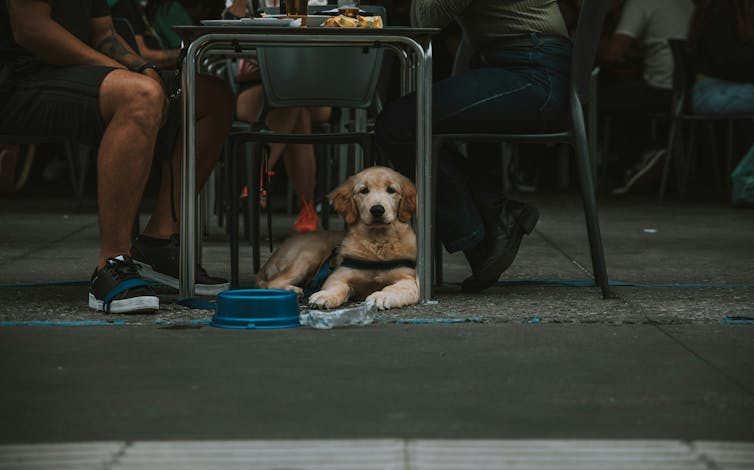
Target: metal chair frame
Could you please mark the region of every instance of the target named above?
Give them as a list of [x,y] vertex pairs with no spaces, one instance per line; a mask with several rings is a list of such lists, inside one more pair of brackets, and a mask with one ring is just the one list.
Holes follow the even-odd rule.
[[[733,170],[733,126],[736,121],[747,120],[754,121],[754,114],[728,114],[694,113],[691,106],[691,92],[695,76],[692,59],[687,52],[687,41],[683,39],[668,39],[674,63],[673,86],[673,100],[671,112],[672,121],[667,146],[667,152],[659,194],[659,200],[662,201],[667,190],[671,161],[675,168],[679,197],[684,198],[691,166],[697,124],[706,125],[710,137],[715,135],[714,123],[724,123],[726,130],[726,174]],[[713,165],[718,183],[722,180],[716,152]],[[689,124],[688,148],[684,148],[684,124]]]

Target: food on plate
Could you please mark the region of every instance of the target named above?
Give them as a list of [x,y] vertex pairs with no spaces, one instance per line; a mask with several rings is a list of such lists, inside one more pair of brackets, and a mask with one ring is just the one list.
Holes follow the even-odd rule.
[[326,27],[362,28],[379,29],[383,28],[382,18],[379,16],[366,17],[362,16],[357,16],[355,19],[344,15],[339,15],[329,18],[325,23]]

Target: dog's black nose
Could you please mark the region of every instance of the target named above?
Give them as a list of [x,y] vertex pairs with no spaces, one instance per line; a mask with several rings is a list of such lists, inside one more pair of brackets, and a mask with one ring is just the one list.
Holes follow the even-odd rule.
[[385,214],[385,210],[384,206],[380,205],[375,205],[370,208],[370,213],[375,217],[381,217]]

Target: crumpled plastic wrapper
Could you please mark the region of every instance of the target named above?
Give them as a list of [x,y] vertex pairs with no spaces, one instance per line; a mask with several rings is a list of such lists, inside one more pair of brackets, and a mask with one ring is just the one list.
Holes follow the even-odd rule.
[[300,314],[299,318],[301,326],[309,326],[319,329],[330,329],[339,327],[358,326],[363,326],[371,324],[375,319],[377,310],[376,305],[364,302],[355,306],[345,308],[329,310],[314,310],[310,309],[305,311]]

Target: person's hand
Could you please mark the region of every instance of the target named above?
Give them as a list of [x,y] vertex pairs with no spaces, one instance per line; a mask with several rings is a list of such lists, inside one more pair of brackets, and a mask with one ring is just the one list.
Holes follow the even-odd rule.
[[738,40],[744,43],[754,43],[754,1],[750,0],[735,0],[734,3],[736,11],[736,32]]

